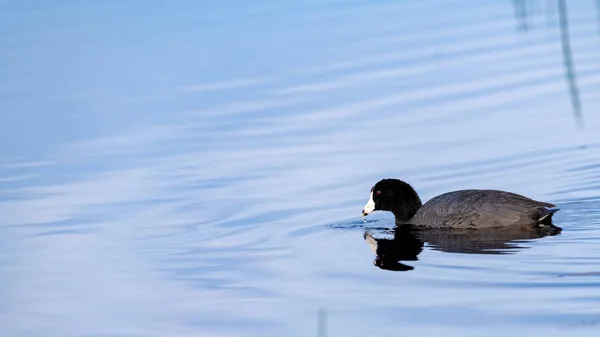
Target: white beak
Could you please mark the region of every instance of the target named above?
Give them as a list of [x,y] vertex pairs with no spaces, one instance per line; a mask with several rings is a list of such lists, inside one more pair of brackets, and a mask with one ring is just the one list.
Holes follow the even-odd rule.
[[373,192],[371,192],[369,200],[363,209],[362,213],[365,216],[369,214],[375,210],[375,204],[373,200]]

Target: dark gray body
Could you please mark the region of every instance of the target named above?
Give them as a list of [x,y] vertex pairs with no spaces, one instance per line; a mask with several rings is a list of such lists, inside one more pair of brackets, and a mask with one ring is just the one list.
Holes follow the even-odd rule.
[[401,223],[408,223],[413,225],[440,228],[448,227],[457,228],[493,228],[517,225],[530,225],[551,224],[551,217],[557,210],[553,204],[537,201],[514,193],[495,190],[460,190],[443,194],[433,198],[423,205],[412,218]]

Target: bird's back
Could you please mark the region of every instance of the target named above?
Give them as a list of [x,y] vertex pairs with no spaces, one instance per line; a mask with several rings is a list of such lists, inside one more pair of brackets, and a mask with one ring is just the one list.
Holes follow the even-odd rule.
[[423,205],[418,211],[408,222],[412,224],[433,227],[472,228],[482,228],[501,227],[513,225],[535,225],[546,219],[549,220],[556,210],[548,210],[556,206],[549,203],[537,201],[514,193],[495,190],[460,190],[443,194],[433,198]]

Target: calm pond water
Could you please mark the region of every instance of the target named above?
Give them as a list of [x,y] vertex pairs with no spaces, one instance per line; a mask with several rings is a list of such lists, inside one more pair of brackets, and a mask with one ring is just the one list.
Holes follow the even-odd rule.
[[[388,336],[396,335],[519,336],[596,336],[600,330],[600,66],[599,3],[593,0],[546,1],[470,0],[376,1],[305,0],[301,1],[4,1],[0,2],[0,336]],[[364,224],[360,215],[373,183],[387,176],[409,181],[425,200],[447,191],[466,188],[505,189],[559,205],[554,222],[564,229],[560,236],[482,238],[462,242],[456,238],[399,236],[395,253],[404,259],[390,269],[378,267],[369,243],[392,237],[393,216],[385,213],[370,215]]]

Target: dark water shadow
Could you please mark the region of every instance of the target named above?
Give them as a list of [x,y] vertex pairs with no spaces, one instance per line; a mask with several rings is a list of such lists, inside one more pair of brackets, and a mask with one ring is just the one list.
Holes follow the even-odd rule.
[[509,228],[463,229],[434,229],[417,227],[410,225],[403,225],[395,228],[392,238],[377,238],[373,235],[379,235],[376,230],[365,230],[364,236],[365,240],[375,255],[374,265],[382,269],[397,271],[408,271],[415,268],[400,261],[416,261],[426,242],[434,250],[450,253],[477,254],[490,254],[494,255],[505,254],[513,254],[519,251],[530,248],[528,240],[538,239],[543,237],[556,235],[560,233],[560,229],[556,227],[532,228],[513,227]]

